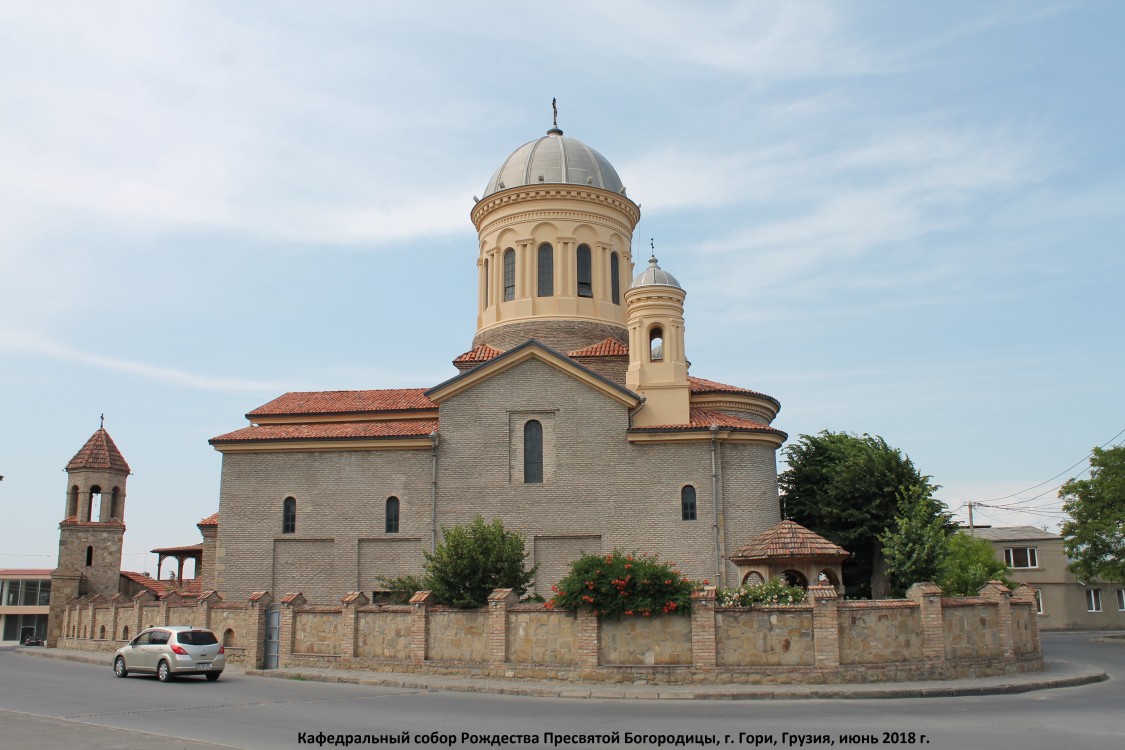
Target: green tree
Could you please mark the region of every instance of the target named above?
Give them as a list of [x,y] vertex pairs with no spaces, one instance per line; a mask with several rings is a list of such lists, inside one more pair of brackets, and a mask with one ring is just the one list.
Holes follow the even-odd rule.
[[888,445],[882,437],[823,431],[816,435],[802,435],[784,451],[789,467],[778,477],[786,516],[847,549],[853,556],[843,564],[844,582],[850,596],[871,597],[873,582],[881,576],[883,546],[879,538],[897,514],[900,494],[904,492],[931,497],[937,488],[930,483],[930,477],[920,473],[906,455]]
[[496,588],[510,588],[522,596],[534,579],[536,568],[525,570],[524,565],[527,554],[522,536],[516,532],[506,531],[499,518],[487,524],[479,514],[470,524],[443,528],[443,540],[432,553],[425,553],[426,562],[425,585],[439,603],[461,608],[481,607],[486,605],[489,594]]
[[997,558],[991,544],[983,539],[970,536],[963,532],[957,532],[948,539],[948,552],[941,575],[937,582],[946,596],[975,596],[983,585],[991,580],[1002,580],[1010,589],[1018,585],[1008,577],[1006,565]]
[[1125,582],[1125,444],[1108,449],[1094,448],[1090,461],[1091,469],[1089,479],[1071,479],[1061,487],[1059,495],[1065,499],[1063,509],[1070,517],[1061,527],[1065,552],[1071,560],[1069,568],[1080,580],[1087,581],[1099,578],[1106,581]]
[[924,581],[938,581],[949,553],[949,537],[954,527],[949,513],[945,512],[944,505],[917,487],[902,491],[899,502],[899,511],[892,525],[880,535],[891,596],[902,597],[913,583]]
[[602,618],[619,619],[622,615],[647,617],[657,612],[672,614],[689,614],[691,607],[691,595],[694,585],[676,569],[674,563],[664,562],[653,556],[638,553],[628,554],[616,550],[607,554],[587,554],[574,561],[567,576],[555,587],[555,596],[548,604],[548,608],[576,609],[583,606],[590,606],[596,615]]

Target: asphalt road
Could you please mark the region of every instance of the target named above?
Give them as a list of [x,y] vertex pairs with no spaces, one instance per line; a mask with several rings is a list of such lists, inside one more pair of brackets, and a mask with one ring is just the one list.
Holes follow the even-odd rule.
[[[192,677],[164,685],[147,676],[117,680],[108,667],[22,656],[0,648],[0,747],[12,750],[178,748],[236,747],[246,750],[330,746],[316,741],[338,735],[408,735],[413,746],[435,733],[453,736],[453,747],[488,747],[471,735],[538,735],[538,744],[515,742],[515,746],[570,747],[550,741],[545,734],[564,735],[618,733],[623,747],[627,735],[704,735],[716,738],[720,747],[754,747],[751,736],[771,735],[776,747],[847,747],[840,735],[871,735],[880,743],[941,749],[1014,748],[1021,750],[1120,750],[1125,747],[1125,643],[1096,643],[1088,633],[1044,634],[1045,658],[1096,665],[1111,675],[1109,681],[1086,686],[1001,696],[883,700],[646,701],[537,698],[429,691],[261,678],[228,673],[215,683]],[[655,747],[656,741],[632,742],[633,747]],[[831,742],[808,741],[807,736],[826,735]]]

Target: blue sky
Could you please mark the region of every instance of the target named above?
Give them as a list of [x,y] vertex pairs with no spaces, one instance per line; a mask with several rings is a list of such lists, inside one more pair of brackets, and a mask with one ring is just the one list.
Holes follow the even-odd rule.
[[53,567],[66,487],[63,466],[97,427],[99,414],[134,470],[128,493],[125,567],[156,572],[151,547],[196,543],[196,521],[217,510],[221,459],[206,440],[245,425],[243,414],[285,391],[431,386],[455,373],[449,360],[469,348],[475,323],[476,242],[468,211],[506,155],[550,127],[550,99],[559,98],[559,127],[605,154],[643,210],[633,249],[640,264],[652,237],[660,260],[686,287],[687,346],[693,374],[763,391],[783,402],[777,425],[792,437],[825,429],[880,434],[934,478],[951,509],[1032,489],[979,510],[977,522],[1056,524],[1055,486],[1085,468],[1084,456],[1125,429],[1123,314],[1125,187],[1123,6],[1112,2],[748,3],[595,2],[547,3],[114,2],[31,3],[0,0],[0,472],[0,567]]

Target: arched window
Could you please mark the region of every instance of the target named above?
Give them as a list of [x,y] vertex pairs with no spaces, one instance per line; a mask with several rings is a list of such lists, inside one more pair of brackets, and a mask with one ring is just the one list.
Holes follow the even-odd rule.
[[76,517],[78,512],[78,498],[79,490],[77,485],[71,487],[67,508],[66,517]]
[[510,301],[514,299],[515,291],[515,253],[513,249],[509,248],[504,252],[503,259],[504,285],[503,301]]
[[96,521],[100,520],[101,500],[101,490],[99,486],[95,485],[90,488],[89,494],[87,512],[88,521]]
[[235,634],[232,628],[228,628],[223,632],[222,641],[223,648],[226,648],[235,646]]
[[283,513],[282,534],[291,534],[295,533],[296,521],[296,500],[292,497],[288,497],[284,499],[283,508]]
[[398,533],[399,529],[399,514],[400,504],[398,498],[392,496],[387,499],[385,505],[385,529],[386,533]]
[[649,335],[650,343],[650,361],[656,362],[662,360],[664,352],[663,347],[663,332],[661,326],[654,326],[650,331]]
[[682,520],[687,521],[693,521],[697,519],[696,489],[691,485],[685,485],[681,491],[681,510]]
[[611,300],[613,304],[620,304],[620,278],[619,257],[617,253],[613,252],[610,257],[611,287]]
[[113,487],[111,494],[110,518],[121,520],[122,518],[122,513],[120,505],[120,491],[118,487]]
[[554,283],[553,280],[553,249],[551,245],[545,243],[539,246],[537,256],[538,296],[543,297],[553,296]]
[[99,640],[106,640],[106,630],[105,625],[101,625],[99,631]]
[[489,261],[486,257],[484,261],[484,274],[483,295],[484,305],[486,308],[489,304]]
[[122,640],[129,641],[129,629],[128,625],[124,625],[122,631]]
[[88,546],[86,552],[86,567],[91,567],[93,564],[93,555],[94,551],[92,546]]
[[524,424],[524,483],[543,483],[543,448],[542,444],[543,436],[541,423],[536,420],[530,420]]
[[579,245],[577,249],[577,292],[579,297],[593,297],[592,282],[592,268],[591,249],[586,245]]

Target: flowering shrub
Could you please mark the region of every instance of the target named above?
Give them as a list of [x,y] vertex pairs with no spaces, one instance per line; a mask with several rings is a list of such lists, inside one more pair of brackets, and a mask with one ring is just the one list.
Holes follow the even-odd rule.
[[760,584],[754,585],[746,585],[736,588],[719,589],[716,593],[717,602],[720,606],[731,607],[748,607],[755,603],[775,605],[798,604],[804,600],[805,590],[800,587],[789,586],[784,578],[775,578]]
[[576,609],[582,606],[590,606],[600,618],[619,618],[623,615],[650,616],[654,613],[690,613],[693,583],[682,576],[673,563],[660,561],[656,556],[640,554],[626,554],[616,550],[612,553],[586,555],[573,562],[569,574],[553,588],[555,595],[547,604],[548,608]]

